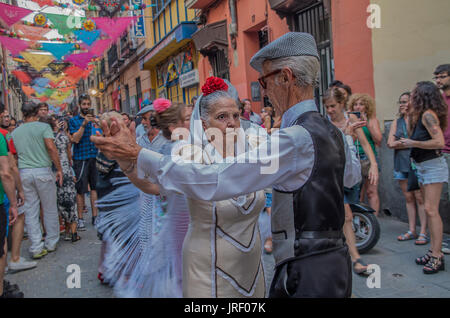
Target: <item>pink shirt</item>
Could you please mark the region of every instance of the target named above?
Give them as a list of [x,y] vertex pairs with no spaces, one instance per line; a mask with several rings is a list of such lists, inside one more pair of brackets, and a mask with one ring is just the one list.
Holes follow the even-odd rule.
[[444,92],[443,96],[448,106],[447,126],[447,128],[445,132],[444,131],[445,145],[443,152],[448,153],[450,153],[450,96],[446,96]]

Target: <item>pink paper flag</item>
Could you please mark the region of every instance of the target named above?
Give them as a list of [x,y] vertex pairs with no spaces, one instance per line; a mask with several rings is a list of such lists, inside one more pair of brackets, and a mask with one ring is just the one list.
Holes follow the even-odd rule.
[[108,34],[112,41],[114,41],[124,33],[128,27],[132,22],[137,20],[137,17],[128,17],[112,18],[114,19],[103,17],[99,17],[97,18],[92,18],[96,25],[98,29],[100,29],[107,34]]
[[10,51],[13,56],[19,55],[18,54],[22,51],[23,51],[29,47],[30,43],[26,41],[14,38],[12,38],[4,36],[0,36],[0,43]]
[[9,26],[13,25],[14,24],[31,13],[33,12],[33,11],[23,8],[3,3],[0,3],[0,18]]
[[94,56],[92,53],[88,52],[87,53],[73,54],[69,55],[65,60],[68,62],[70,62],[75,65],[81,67],[79,68],[85,69],[88,65],[88,64]]
[[112,41],[109,39],[106,39],[102,40],[97,40],[92,46],[89,50],[89,52],[93,54],[94,56],[99,57],[97,56],[102,56],[105,51],[111,43]]

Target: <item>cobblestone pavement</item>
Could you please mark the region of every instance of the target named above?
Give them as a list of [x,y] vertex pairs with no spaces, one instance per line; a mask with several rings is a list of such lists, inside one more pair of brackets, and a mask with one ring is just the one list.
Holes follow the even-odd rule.
[[[57,250],[38,261],[38,268],[15,273],[10,272],[4,277],[11,282],[19,284],[26,297],[33,298],[37,297],[50,298],[109,298],[114,297],[113,290],[109,287],[100,284],[96,277],[97,275],[98,258],[100,251],[100,242],[97,238],[95,229],[90,222],[86,222],[87,231],[79,232],[82,240],[75,243],[65,241],[61,239]],[[378,297],[450,297],[450,271],[446,271],[433,275],[422,275],[422,267],[415,264],[413,259],[423,254],[429,246],[414,246],[414,241],[398,242],[396,238],[399,234],[407,230],[407,225],[391,217],[380,218],[382,236],[376,247],[362,257],[368,263],[379,264],[381,271],[381,288],[368,288],[366,284],[367,279],[353,274],[353,297],[361,298]],[[71,264],[76,264],[80,266],[81,272],[81,288],[68,288],[66,284],[67,279],[71,273],[67,272],[67,267]],[[274,261],[272,255],[264,254],[263,259],[267,289],[269,288],[273,275]],[[25,240],[22,245],[22,256],[29,258],[28,252],[29,241]],[[85,221],[90,221],[91,217],[89,212],[85,217]]]

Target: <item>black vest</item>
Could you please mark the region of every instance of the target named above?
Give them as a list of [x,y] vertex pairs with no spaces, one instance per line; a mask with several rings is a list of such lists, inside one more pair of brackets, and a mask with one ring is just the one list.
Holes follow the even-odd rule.
[[[412,148],[410,155],[415,162],[420,163],[425,161],[434,159],[439,157],[442,155],[440,149],[432,149]],[[424,125],[420,116],[419,119],[411,136],[410,139],[418,141],[425,141],[433,139],[428,132],[428,131]]]
[[[315,159],[311,175],[303,186],[290,194],[292,195],[295,233],[295,238],[285,234],[285,241],[277,240],[283,252],[275,258],[277,265],[296,258],[327,251],[342,247],[345,241],[342,234],[342,230],[345,219],[343,184],[345,161],[344,140],[341,132],[332,123],[316,112],[305,112],[296,120],[295,125],[299,125],[306,129],[311,136],[313,142]],[[274,189],[281,198],[288,194]],[[276,229],[272,229],[275,236],[280,236]],[[281,199],[286,201],[288,197]]]

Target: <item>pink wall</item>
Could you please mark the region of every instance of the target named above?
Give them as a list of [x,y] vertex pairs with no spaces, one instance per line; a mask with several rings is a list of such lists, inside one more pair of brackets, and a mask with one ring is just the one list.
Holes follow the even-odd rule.
[[356,1],[340,0],[331,0],[332,8],[332,22],[333,48],[335,67],[335,78],[351,86],[354,93],[367,93],[375,97],[374,81],[373,76],[372,35],[371,30],[366,26],[366,21],[369,14],[366,10],[370,3],[370,0],[360,0]]
[[[282,21],[270,7],[267,0],[236,0],[237,10],[238,35],[236,38],[236,53],[231,46],[231,40],[229,36],[228,57],[230,65],[230,81],[236,88],[241,99],[251,97],[251,82],[256,82],[259,75],[249,64],[251,58],[259,49],[258,31],[268,24],[269,28],[269,41],[272,41],[282,35],[289,31],[285,18]],[[207,19],[208,24],[227,19],[227,25],[231,24],[231,18],[229,12],[228,1],[223,0],[214,8],[210,9]],[[201,56],[199,60],[199,68],[201,85],[212,72],[208,59]],[[260,112],[262,102],[252,102],[252,107],[255,112]],[[235,57],[237,52],[237,60]]]

